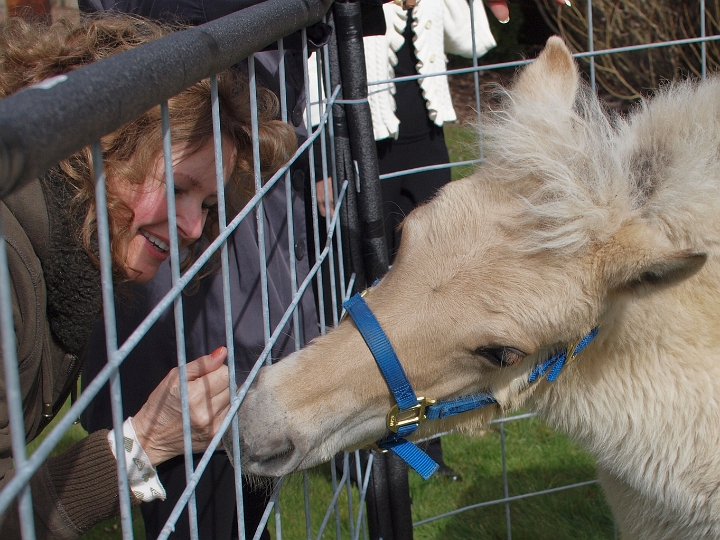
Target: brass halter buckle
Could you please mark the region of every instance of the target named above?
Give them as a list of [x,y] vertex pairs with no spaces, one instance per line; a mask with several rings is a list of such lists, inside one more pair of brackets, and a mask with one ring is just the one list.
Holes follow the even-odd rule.
[[418,404],[400,412],[397,404],[392,407],[388,413],[386,419],[386,425],[388,430],[397,434],[398,429],[407,425],[418,424],[426,420],[426,411],[427,407],[436,403],[436,400],[418,397]]
[[567,347],[566,352],[566,358],[565,365],[572,363],[577,357],[579,353],[575,354],[575,351],[580,344],[584,338],[583,337]]
[[[365,289],[359,293],[361,298],[363,298],[369,293],[370,289],[371,288],[367,288]],[[344,311],[341,316],[339,320],[338,324],[344,321],[348,313],[347,311]]]
[[[418,404],[400,412],[397,404],[391,408],[386,417],[386,426],[389,431],[396,433],[402,427],[407,425],[418,424],[426,420],[426,409],[438,401],[417,396]],[[388,453],[387,449],[380,448],[377,443],[372,443],[365,448],[382,453]]]

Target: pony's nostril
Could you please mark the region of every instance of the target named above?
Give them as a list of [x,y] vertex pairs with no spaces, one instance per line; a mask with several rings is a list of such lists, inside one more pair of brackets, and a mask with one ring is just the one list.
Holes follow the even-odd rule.
[[285,438],[281,444],[271,450],[274,452],[268,456],[264,456],[256,461],[262,464],[267,465],[276,462],[281,462],[285,461],[293,454],[295,447],[290,439]]
[[272,439],[267,438],[263,440],[262,444],[249,444],[244,449],[244,456],[251,461],[264,466],[273,464],[278,465],[290,459],[295,450],[295,446],[290,438],[283,436]]

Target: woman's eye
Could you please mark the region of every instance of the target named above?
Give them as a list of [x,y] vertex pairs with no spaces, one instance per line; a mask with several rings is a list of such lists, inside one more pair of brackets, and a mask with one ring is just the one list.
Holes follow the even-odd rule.
[[475,350],[474,353],[485,358],[494,365],[500,367],[507,367],[515,365],[521,362],[526,355],[521,351],[512,347],[506,347],[502,346],[496,347],[490,346],[492,347],[480,347]]
[[209,211],[217,207],[217,202],[213,202],[215,203],[203,203],[202,205],[202,209],[205,211]]

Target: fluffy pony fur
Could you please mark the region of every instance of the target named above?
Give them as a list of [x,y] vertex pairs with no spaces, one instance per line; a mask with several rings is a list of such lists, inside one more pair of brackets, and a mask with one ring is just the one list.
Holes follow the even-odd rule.
[[[434,200],[410,214],[403,225],[403,240],[394,267],[366,298],[393,345],[418,395],[439,399],[491,390],[501,404],[448,421],[425,422],[416,434],[421,437],[447,429],[480,426],[499,410],[527,406],[583,444],[596,458],[600,479],[625,539],[720,539],[720,113],[720,80],[670,86],[625,119],[610,117],[582,82],[570,53],[559,38],[551,38],[537,61],[522,71],[515,85],[505,93],[503,106],[486,119],[487,160],[473,177],[449,184]],[[341,449],[362,446],[383,436],[392,399],[372,357],[351,321],[280,363],[262,369],[239,412],[246,471],[277,476],[327,460]],[[527,384],[528,373],[551,353],[575,341],[599,324],[599,337],[552,383]],[[488,349],[504,350],[519,350],[500,364]]]

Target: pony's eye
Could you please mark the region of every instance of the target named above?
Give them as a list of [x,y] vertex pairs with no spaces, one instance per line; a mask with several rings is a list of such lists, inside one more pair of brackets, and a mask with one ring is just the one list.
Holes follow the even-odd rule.
[[516,348],[500,346],[491,346],[487,347],[480,347],[474,350],[474,354],[484,357],[494,365],[500,367],[507,367],[515,365],[521,362],[525,358],[526,354]]

